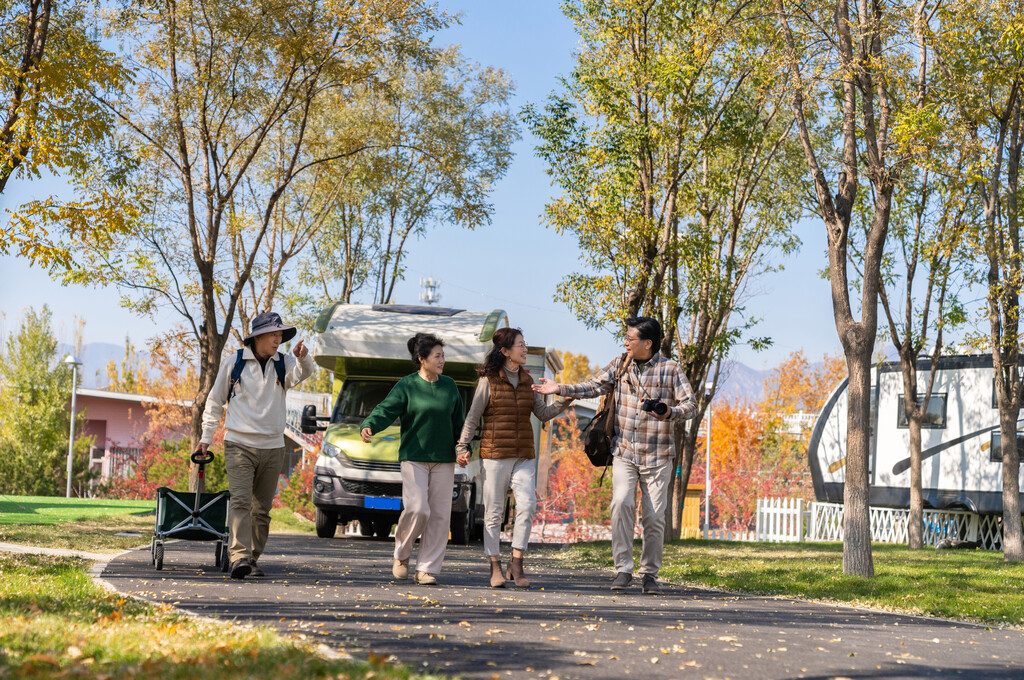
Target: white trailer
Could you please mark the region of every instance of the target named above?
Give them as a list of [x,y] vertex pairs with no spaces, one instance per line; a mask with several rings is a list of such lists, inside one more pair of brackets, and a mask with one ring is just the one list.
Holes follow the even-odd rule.
[[[925,506],[938,509],[962,508],[981,514],[1002,513],[1002,470],[998,412],[991,355],[958,355],[940,358],[932,395],[922,427],[922,486]],[[886,507],[909,507],[910,472],[909,431],[905,414],[901,369],[898,361],[883,363],[872,369],[869,453],[870,505]],[[808,456],[816,498],[823,502],[842,502],[845,477],[848,381],[844,380],[829,397],[815,424],[808,450]],[[931,359],[922,359],[918,361],[919,386],[926,385]],[[1024,445],[1018,420],[1018,449]]]

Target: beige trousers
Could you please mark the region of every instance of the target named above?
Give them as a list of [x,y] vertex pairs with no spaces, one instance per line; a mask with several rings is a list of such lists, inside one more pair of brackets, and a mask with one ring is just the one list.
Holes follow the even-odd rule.
[[441,571],[449,535],[455,463],[429,463],[410,461],[400,461],[403,489],[403,509],[395,531],[395,544],[394,559],[405,560],[410,558],[416,538],[420,539],[416,570],[436,575]]
[[642,493],[641,506],[641,518],[643,530],[641,561],[639,573],[657,575],[662,561],[666,511],[669,497],[672,461],[653,468],[643,468],[615,456],[612,471],[613,493],[611,502],[612,544],[613,559],[616,571],[632,574],[634,567],[633,549],[636,506],[636,489],[639,482]]
[[224,447],[225,462],[230,494],[228,519],[229,531],[229,559],[231,563],[243,558],[255,563],[263,552],[269,532],[270,512],[284,461],[285,447],[269,449],[252,448],[225,440]]

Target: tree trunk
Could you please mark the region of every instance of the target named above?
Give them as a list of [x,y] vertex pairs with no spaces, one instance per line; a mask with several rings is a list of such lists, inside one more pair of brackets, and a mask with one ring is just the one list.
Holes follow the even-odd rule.
[[665,531],[665,542],[680,539],[682,535],[681,519],[685,503],[686,491],[691,473],[696,447],[696,434],[700,420],[696,418],[691,421],[693,425],[689,429],[680,427],[681,431],[677,440],[682,445],[677,445],[675,461],[676,468],[680,473],[674,476],[671,493],[671,500],[668,511],[672,515],[673,523],[667,526],[671,527],[671,531]]
[[[191,420],[191,451],[195,451],[198,447],[202,434],[202,420],[207,399],[215,381],[220,368],[221,357],[227,336],[218,334],[214,328],[215,314],[211,312],[203,316],[208,320],[201,327],[199,385],[193,401]],[[189,467],[189,490],[195,492],[197,485],[197,475],[198,467],[190,462]]]
[[923,406],[918,402],[917,389],[916,357],[911,347],[905,347],[901,353],[901,370],[904,390],[904,409],[908,423],[910,463],[910,487],[908,533],[908,548],[919,549],[923,546],[923,493],[921,467],[921,425],[923,418]]
[[1022,541],[1022,530],[1019,481],[1020,462],[1017,444],[1017,416],[1012,413],[1013,409],[1004,409],[1000,408],[1000,432],[1001,436],[1002,470],[1003,531],[1002,542],[1004,562],[1024,562],[1024,541]]
[[848,349],[846,354],[849,373],[849,389],[846,464],[844,491],[844,521],[843,566],[844,573],[860,575],[869,578],[874,576],[871,542],[869,496],[870,392],[871,351],[874,342],[858,342],[859,347]]
[[910,453],[910,494],[908,528],[908,548],[913,549],[919,549],[923,547],[923,491],[921,466],[922,462],[921,441],[921,422],[923,414],[919,412],[911,418],[908,410],[908,418]]

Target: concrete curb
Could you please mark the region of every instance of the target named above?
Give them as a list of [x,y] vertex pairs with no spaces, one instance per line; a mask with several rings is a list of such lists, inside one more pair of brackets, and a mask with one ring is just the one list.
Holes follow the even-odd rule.
[[49,548],[7,543],[0,543],[0,552],[4,552],[18,554],[33,554],[54,556],[75,557],[89,560],[105,562],[125,552],[111,554],[90,552],[55,548]]

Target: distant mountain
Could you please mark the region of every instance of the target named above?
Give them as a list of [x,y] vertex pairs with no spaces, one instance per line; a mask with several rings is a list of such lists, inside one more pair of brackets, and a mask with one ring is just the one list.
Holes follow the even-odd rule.
[[[757,370],[735,361],[731,361],[723,363],[723,372],[717,397],[729,401],[740,399],[753,403],[760,401],[764,393],[763,383],[771,370]],[[79,358],[84,364],[79,370],[82,376],[82,387],[88,388],[101,389],[107,385],[106,367],[112,359],[119,367],[124,357],[124,346],[110,343],[86,343],[82,348]],[[59,356],[64,357],[73,350],[69,345],[61,343],[58,347]],[[137,350],[137,356],[140,364],[148,360],[147,352]]]
[[728,361],[723,363],[718,392],[716,397],[727,401],[734,402],[739,399],[752,404],[759,402],[762,398],[764,391],[764,380],[769,374],[771,370],[756,370],[736,361]]

